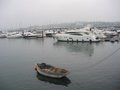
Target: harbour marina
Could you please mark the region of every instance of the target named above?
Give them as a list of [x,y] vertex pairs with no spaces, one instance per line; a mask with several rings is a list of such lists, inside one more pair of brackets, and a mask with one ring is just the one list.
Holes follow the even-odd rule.
[[116,41],[120,41],[120,35],[119,30],[114,31],[108,30],[101,30],[96,28],[91,25],[88,25],[84,27],[85,28],[70,30],[55,30],[57,31],[53,30],[48,30],[42,31],[44,30],[38,31],[27,31],[25,30],[21,32],[10,32],[2,33],[1,31],[0,36],[0,38],[9,38],[7,39],[14,38],[37,38],[52,37],[56,39],[57,39],[57,41],[75,42],[93,42],[108,41],[112,41],[112,42]]

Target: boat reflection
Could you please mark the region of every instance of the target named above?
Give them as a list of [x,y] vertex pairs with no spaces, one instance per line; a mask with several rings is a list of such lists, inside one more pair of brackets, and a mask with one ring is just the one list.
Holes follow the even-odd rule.
[[70,79],[69,79],[66,77],[58,79],[54,78],[47,77],[42,75],[38,73],[37,72],[36,78],[37,76],[38,80],[46,82],[57,85],[62,85],[68,87],[68,86],[71,82]]
[[69,42],[70,43],[64,42],[54,42],[56,43],[52,44],[58,48],[64,48],[68,50],[69,52],[73,52],[78,53],[80,52],[88,56],[92,56],[94,53],[94,46],[98,44],[99,43],[86,43],[88,42],[84,43],[80,42],[81,43],[77,43],[73,42],[75,43]]

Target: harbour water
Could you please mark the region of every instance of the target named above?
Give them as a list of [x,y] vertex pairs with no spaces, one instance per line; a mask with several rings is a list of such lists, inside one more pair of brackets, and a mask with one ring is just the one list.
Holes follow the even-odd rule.
[[[113,54],[112,53],[119,48],[120,48],[120,43],[118,42],[113,43],[109,42],[91,43],[84,43],[78,42],[80,43],[73,42],[75,43],[69,42],[70,43],[64,42],[58,42],[52,38],[41,38],[37,39],[0,39],[0,90],[120,90],[120,50]],[[64,68],[70,71],[70,73],[67,78],[66,78],[59,80],[48,78],[47,78],[36,73],[34,69],[34,64],[39,62],[40,63],[45,62],[45,63]]]

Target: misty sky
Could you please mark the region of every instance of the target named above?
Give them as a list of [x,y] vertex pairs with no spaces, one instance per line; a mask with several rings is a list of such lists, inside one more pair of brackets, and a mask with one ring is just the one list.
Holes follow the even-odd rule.
[[120,21],[120,0],[0,0],[0,30],[3,29],[12,29],[22,27],[26,27],[32,25],[40,25],[53,24],[65,22],[85,21],[100,21],[111,22]]

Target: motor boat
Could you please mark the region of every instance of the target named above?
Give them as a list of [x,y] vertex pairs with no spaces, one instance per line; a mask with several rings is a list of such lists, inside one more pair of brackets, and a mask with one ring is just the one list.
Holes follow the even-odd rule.
[[45,30],[46,37],[53,37],[56,32],[53,30],[47,30],[46,32]]
[[87,42],[85,41],[89,42],[88,41],[92,42],[96,42],[101,41],[101,39],[107,38],[106,37],[103,32],[102,30],[98,30],[98,29],[89,25],[87,25],[87,26],[81,29],[71,30],[66,31],[63,33],[59,33],[55,35],[55,38],[59,41],[76,41],[76,42],[80,41],[84,41]]
[[114,36],[118,34],[117,31],[106,30],[105,29],[103,33],[107,36]]
[[95,27],[91,26],[93,25],[88,24],[87,26],[80,30],[84,30],[94,33],[92,34],[96,34],[94,35],[100,39],[105,39],[106,37],[106,36],[103,31],[104,30],[100,30]]
[[0,33],[0,38],[6,38],[7,37],[5,33]]
[[54,36],[58,41],[74,41],[79,42],[80,41],[85,42],[83,41],[87,42],[85,41],[90,42],[88,41],[93,42],[97,42],[101,40],[95,35],[95,34],[90,31],[82,30],[69,30],[71,31],[67,31],[64,33],[59,33]]
[[29,32],[23,32],[23,34],[22,34],[24,38],[42,38],[44,36],[42,35],[44,34],[35,32],[31,32],[27,31]]
[[18,32],[9,32],[11,33],[7,33],[7,38],[11,39],[12,38],[22,38],[22,33]]

